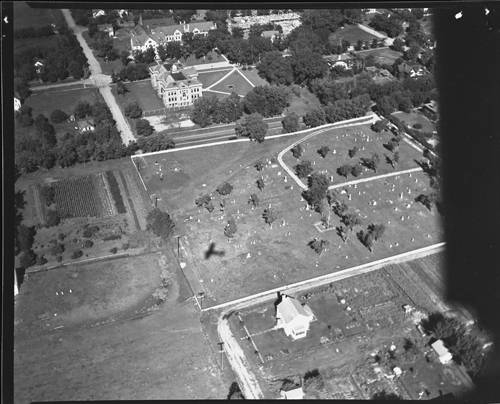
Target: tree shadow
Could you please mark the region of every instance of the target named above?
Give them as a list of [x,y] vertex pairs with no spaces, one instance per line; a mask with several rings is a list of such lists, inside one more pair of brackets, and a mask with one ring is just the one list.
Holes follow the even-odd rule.
[[212,255],[219,256],[221,257],[225,255],[225,251],[221,250],[215,250],[215,243],[213,242],[211,242],[209,247],[207,251],[206,250],[204,255],[206,260],[208,260]]

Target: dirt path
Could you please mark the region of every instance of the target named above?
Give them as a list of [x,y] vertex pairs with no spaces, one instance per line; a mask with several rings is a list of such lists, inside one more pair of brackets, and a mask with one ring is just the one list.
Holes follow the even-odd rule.
[[104,100],[108,106],[116,123],[117,128],[121,135],[123,143],[126,145],[135,140],[133,133],[127,121],[118,105],[110,87],[111,81],[111,77],[103,74],[99,63],[84,38],[82,34],[86,29],[83,28],[76,25],[70,12],[68,9],[63,9],[62,11],[68,25],[74,32],[79,42],[88,61],[91,73],[89,80],[97,86]]

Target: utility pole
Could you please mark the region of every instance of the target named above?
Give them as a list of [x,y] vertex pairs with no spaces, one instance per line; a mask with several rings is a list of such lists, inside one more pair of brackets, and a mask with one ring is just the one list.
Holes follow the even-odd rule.
[[200,308],[203,308],[203,300],[205,296],[205,294],[203,291],[198,293],[198,297],[200,300]]
[[223,355],[224,351],[225,353],[224,348],[224,343],[223,341],[216,343],[219,345],[221,356],[221,367],[223,371],[223,365],[224,364]]

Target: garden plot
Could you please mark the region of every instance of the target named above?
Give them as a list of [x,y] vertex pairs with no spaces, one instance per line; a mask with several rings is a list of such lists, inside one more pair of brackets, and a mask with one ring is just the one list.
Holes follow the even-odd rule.
[[[297,185],[272,158],[290,143],[289,139],[281,138],[260,144],[241,143],[178,151],[135,159],[140,165],[140,171],[149,193],[158,199],[158,206],[173,214],[176,221],[182,222],[186,229],[181,241],[187,265],[186,270],[194,272],[207,296],[206,304],[219,303],[295,282],[424,247],[442,241],[440,218],[435,210],[429,211],[422,205],[414,202],[416,195],[430,191],[429,180],[422,172],[404,174],[338,189],[341,199],[345,201],[351,211],[357,212],[362,218],[362,225],[354,228],[344,243],[334,231],[319,233],[315,226],[320,220],[319,214],[308,209]],[[365,230],[370,223],[381,223],[387,227],[382,239],[375,243],[373,253],[362,245],[355,235],[360,230]],[[212,192],[214,211],[196,207],[194,199]],[[327,249],[319,256],[308,245],[316,236],[329,242]],[[214,191],[225,180],[233,186],[232,192],[223,198]],[[224,229],[230,218],[235,220],[237,228],[234,238],[224,236]],[[272,225],[266,224],[262,215],[267,207],[277,212],[277,218]],[[225,253],[205,259],[205,253],[211,243],[215,243],[215,250]],[[254,208],[248,202],[253,192],[259,197],[259,205]],[[253,166],[260,158],[266,164],[260,174]],[[261,192],[257,187],[256,181],[262,176],[265,186]],[[330,137],[344,133],[343,128],[329,131]],[[331,225],[336,226],[340,224],[339,218],[331,214]]]
[[[300,143],[304,151],[299,159],[294,157],[291,150],[284,154],[283,161],[293,172],[295,166],[302,161],[311,161],[315,171],[323,173],[329,177],[332,185],[371,176],[386,174],[419,167],[414,160],[421,158],[422,154],[402,140],[398,150],[399,156],[399,161],[394,167],[386,160],[386,156],[392,159],[395,154],[384,147],[394,136],[388,131],[377,133],[373,132],[367,124],[350,128],[340,129],[333,133],[329,131],[312,137]],[[346,164],[351,166],[362,163],[362,158],[370,158],[374,153],[378,154],[380,161],[376,171],[364,167],[359,176],[355,177],[350,173],[345,177],[338,174],[337,169]],[[330,150],[324,158],[317,151],[323,146],[327,146]],[[353,157],[349,157],[349,150],[355,148],[359,149]]]
[[[283,331],[270,328],[275,324],[275,310],[272,302],[241,311],[229,318],[230,326],[260,382],[263,388],[270,388],[275,397],[279,395],[279,380],[305,374],[315,369],[319,371],[323,383],[317,383],[311,388],[305,388],[306,398],[349,399],[370,399],[379,391],[396,394],[405,399],[433,398],[450,392],[457,394],[469,384],[457,366],[443,366],[428,345],[428,339],[422,337],[416,329],[413,316],[404,313],[403,304],[413,304],[407,294],[394,285],[383,270],[350,278],[308,291],[296,297],[300,300],[306,300],[316,318],[311,324],[306,338],[294,341],[285,335]],[[437,264],[432,256],[400,264],[403,271],[409,263],[415,268],[424,268]],[[383,358],[388,349],[393,351],[393,360],[376,360],[376,354]],[[395,365],[402,369],[402,377],[394,377],[392,370]],[[420,285],[408,284],[408,288],[415,289]],[[408,349],[406,340],[410,340],[413,345]],[[245,338],[249,334],[252,340]]]

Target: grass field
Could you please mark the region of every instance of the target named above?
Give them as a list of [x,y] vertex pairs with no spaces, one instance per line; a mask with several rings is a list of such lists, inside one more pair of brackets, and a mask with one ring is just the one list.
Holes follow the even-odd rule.
[[[387,131],[378,134],[372,131],[369,126],[362,126],[353,128],[347,128],[343,133],[339,133],[332,136],[329,132],[312,137],[301,144],[304,149],[303,155],[297,160],[290,151],[284,155],[284,161],[292,171],[296,164],[304,160],[311,161],[316,171],[323,172],[328,176],[333,176],[332,184],[345,182],[346,178],[339,175],[335,170],[345,164],[354,165],[361,162],[361,158],[370,158],[373,152],[380,156],[380,163],[376,173],[365,167],[359,178],[368,176],[384,174],[418,167],[414,160],[420,158],[421,154],[403,141],[399,146],[400,162],[394,169],[385,161],[384,155],[391,157],[393,153],[384,148],[383,144],[387,143],[393,137],[391,133]],[[331,150],[324,159],[316,151],[323,146],[328,146]],[[358,153],[351,159],[347,151],[355,146],[359,149]],[[349,174],[347,180],[357,179]]]
[[376,49],[357,52],[357,56],[358,55],[364,58],[371,55],[375,58],[375,62],[380,64],[392,66],[396,59],[402,57],[402,53],[393,50],[389,48],[385,48],[381,49]]
[[[267,165],[262,172],[265,185],[264,191],[257,190],[256,181],[260,176],[252,165],[260,158],[268,159],[274,156],[293,140],[282,138],[260,144],[242,143],[182,151],[143,158],[141,172],[149,192],[159,196],[159,206],[173,213],[177,220],[185,222],[186,234],[182,241],[186,251],[189,270],[195,271],[209,299],[218,303],[276,287],[429,245],[442,240],[440,216],[413,201],[418,194],[429,191],[428,179],[422,172],[407,174],[348,187],[342,198],[352,210],[359,212],[363,219],[363,230],[369,223],[384,223],[387,228],[383,240],[377,243],[372,254],[357,240],[355,233],[361,228],[355,228],[348,241],[344,244],[334,231],[319,233],[314,225],[320,220],[319,214],[306,210],[297,186],[289,177],[286,183],[284,171],[278,166]],[[230,182],[235,189],[226,199],[225,212],[219,210],[220,197],[214,194],[215,211],[211,212],[195,207],[194,200],[202,194],[211,192],[224,181]],[[307,245],[315,236],[330,241],[329,249],[319,257]],[[280,213],[272,228],[262,220],[262,211],[270,205]],[[238,229],[236,235],[229,242],[223,231],[229,217],[235,218]],[[204,254],[211,241],[215,243],[217,250],[223,250],[226,255],[205,260]],[[253,211],[247,202],[251,193],[257,193],[261,205]],[[160,181],[155,161],[163,167],[164,180]],[[331,138],[345,131],[339,129],[329,131]],[[338,226],[338,218],[332,216],[332,225]],[[352,200],[348,200],[348,193],[352,194]]]
[[347,25],[344,27],[339,29],[330,35],[329,39],[330,43],[338,43],[339,40],[344,40],[349,41],[350,45],[355,45],[359,39],[364,42],[370,42],[377,37],[361,29],[355,25]]
[[232,73],[225,79],[220,83],[211,88],[212,90],[226,92],[230,93],[234,91],[239,95],[245,95],[253,89],[252,85],[246,80],[236,71]]
[[165,107],[163,103],[152,86],[149,80],[141,81],[126,83],[125,85],[129,91],[122,95],[116,94],[116,86],[112,90],[118,103],[123,110],[130,103],[137,102],[143,111],[148,111],[160,109]]
[[414,124],[418,123],[422,125],[421,131],[431,133],[436,130],[436,126],[422,113],[416,110],[407,113],[400,111],[394,112],[392,115],[399,119],[404,123],[408,125],[413,128]]
[[34,118],[39,114],[43,114],[48,117],[55,109],[59,109],[63,111],[68,115],[72,114],[74,109],[79,102],[86,101],[92,104],[98,101],[104,102],[104,101],[97,88],[88,88],[84,89],[80,88],[76,89],[68,89],[63,88],[57,89],[39,91],[34,92],[26,101],[26,104],[33,108],[32,114]]
[[[20,404],[36,401],[116,400],[125,399],[147,400],[151,399],[195,399],[224,398],[231,382],[225,380],[217,366],[215,354],[206,344],[200,325],[198,315],[191,302],[177,303],[180,291],[179,281],[173,276],[167,302],[155,310],[136,315],[136,311],[147,303],[153,289],[158,286],[161,267],[156,254],[137,258],[105,262],[84,267],[73,267],[30,276],[16,299],[16,315],[14,367],[14,403]],[[173,275],[174,269],[167,263],[167,270]],[[98,320],[100,326],[86,326]],[[174,262],[167,254],[166,262]]]
[[198,73],[198,79],[202,84],[204,89],[209,86],[213,84],[219,80],[232,70],[231,68],[226,68],[224,69],[215,69],[212,71],[202,71]]
[[14,30],[31,27],[37,28],[52,24],[60,25],[64,23],[64,18],[60,9],[39,8],[34,8],[29,6],[26,2],[18,1],[13,3],[14,17],[13,21],[14,23]]
[[262,86],[269,85],[269,84],[266,80],[259,76],[257,69],[253,68],[255,69],[249,70],[251,69],[244,70],[240,69],[240,72],[246,77],[256,86]]
[[[432,398],[449,392],[460,393],[467,385],[467,377],[455,366],[442,366],[427,345],[428,339],[421,336],[417,331],[410,316],[405,316],[402,304],[415,304],[408,292],[412,293],[416,286],[409,283],[396,285],[391,277],[394,270],[406,271],[410,268],[415,273],[428,274],[432,272],[439,272],[440,254],[397,265],[393,265],[372,273],[354,277],[309,291],[310,295],[307,303],[316,316],[305,338],[294,341],[285,335],[283,330],[272,330],[275,323],[275,310],[272,303],[253,307],[229,318],[231,327],[254,371],[272,397],[278,396],[281,379],[302,375],[316,368],[322,376],[325,385],[321,388],[306,388],[306,398],[341,399],[369,399],[379,390],[393,391],[405,399],[417,399],[420,392],[427,388],[429,394],[425,397]],[[390,381],[382,373],[391,373],[391,369],[375,363],[373,353],[387,348],[394,343],[396,363],[404,372],[402,378]],[[415,356],[404,354],[404,337],[413,340],[417,348]],[[432,305],[434,299],[423,292],[422,296],[427,296],[427,308],[432,311],[438,308]],[[254,345],[247,338],[247,334],[245,325],[260,355],[256,354]],[[426,361],[425,356],[428,351],[430,360]],[[441,293],[436,299],[443,299]],[[341,299],[347,300],[343,305]]]

